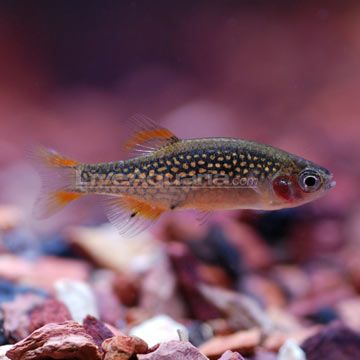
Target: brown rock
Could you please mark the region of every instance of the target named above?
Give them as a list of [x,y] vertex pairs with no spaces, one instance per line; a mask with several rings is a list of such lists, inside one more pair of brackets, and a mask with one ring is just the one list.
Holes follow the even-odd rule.
[[8,205],[1,205],[0,208],[0,231],[7,231],[12,229],[16,227],[20,222],[23,216],[23,215],[20,209],[14,206]]
[[233,286],[233,282],[228,275],[224,269],[218,266],[216,266],[205,264],[199,264],[198,269],[199,274],[201,281],[207,284],[215,286],[219,286],[227,288],[231,288]]
[[218,336],[211,339],[200,346],[199,350],[211,359],[218,359],[219,356],[228,350],[236,351],[246,355],[248,354],[252,354],[261,341],[261,331],[257,328],[251,329],[253,330],[240,331],[230,335],[224,336]]
[[102,344],[102,348],[105,353],[104,360],[126,360],[130,359],[134,355],[139,354],[143,354],[148,352],[148,345],[142,340],[138,338],[124,335],[116,336],[105,340]]
[[173,340],[165,343],[161,343],[159,347],[154,351],[144,355],[138,355],[138,360],[169,360],[167,359],[176,360],[207,360],[207,358],[196,348],[188,342],[182,341]]
[[10,360],[40,360],[61,359],[84,360],[101,360],[101,355],[91,336],[85,332],[84,328],[79,324],[73,321],[70,321],[59,324],[53,323],[46,325],[35,331],[26,338],[15,345],[5,354]]
[[244,360],[244,358],[237,352],[233,352],[228,350],[223,354],[219,360]]
[[199,288],[200,280],[200,275],[198,271],[198,261],[184,244],[178,243],[174,243],[169,245],[168,246],[168,251],[171,262],[178,281],[179,288],[185,301],[184,302],[187,306],[191,316],[199,320],[205,321],[222,317],[222,312],[205,298],[200,292]]
[[261,328],[264,333],[269,332],[272,327],[272,322],[266,313],[259,305],[256,301],[245,295],[232,291],[216,287],[205,285],[199,285],[200,292],[205,298],[207,300],[223,312],[227,317],[229,325],[235,330],[251,329],[257,327]]
[[35,261],[29,261],[14,255],[5,254],[7,255],[0,255],[0,278],[7,279],[7,280],[26,284],[52,290],[53,284],[58,280],[64,278],[83,281],[88,278],[90,268],[88,264],[80,260],[64,259],[48,256],[41,257]]
[[30,322],[29,327],[29,333],[30,333],[43,326],[49,323],[61,323],[72,319],[69,311],[65,305],[59,301],[55,299],[46,299],[45,302],[37,306],[30,312],[29,317]]
[[105,324],[94,317],[89,315],[83,320],[83,325],[86,332],[87,333],[92,337],[95,343],[100,349],[101,351],[101,345],[103,341],[114,336],[114,334]]
[[128,274],[117,274],[113,281],[113,288],[114,292],[120,300],[123,305],[131,307],[131,306],[135,306],[138,304],[140,296],[140,283],[138,278],[132,275]]
[[336,308],[340,318],[344,323],[352,329],[356,331],[360,331],[360,315],[354,316],[354,314],[360,314],[360,296],[352,298],[342,301],[338,304],[337,304]]
[[351,360],[360,359],[360,335],[352,330],[339,323],[332,324],[317,334],[307,339],[302,345],[302,347],[306,354],[308,360]]

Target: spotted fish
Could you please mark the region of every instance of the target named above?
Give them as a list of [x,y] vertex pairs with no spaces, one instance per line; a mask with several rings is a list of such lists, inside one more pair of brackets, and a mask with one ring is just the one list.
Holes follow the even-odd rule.
[[[36,154],[44,166],[58,172],[57,176],[47,176],[44,185],[48,189],[43,191],[36,208],[43,214],[48,215],[56,212],[69,203],[87,194],[104,195],[107,199],[106,213],[109,219],[122,233],[134,234],[142,230],[154,222],[166,211],[185,209],[196,209],[206,212],[228,209],[253,209],[270,210],[293,207],[309,202],[323,195],[326,191],[335,186],[332,174],[326,169],[310,161],[271,146],[249,141],[232,138],[224,138],[180,139],[168,129],[160,127],[148,120],[142,119],[138,129],[127,143],[125,148],[135,151],[137,155],[127,160],[90,164],[81,163],[67,158],[53,151],[39,149]],[[50,184],[49,179],[61,179],[61,184]]]

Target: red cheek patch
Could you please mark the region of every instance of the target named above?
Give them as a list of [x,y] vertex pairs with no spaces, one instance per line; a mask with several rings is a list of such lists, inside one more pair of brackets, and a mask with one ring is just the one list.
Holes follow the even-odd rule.
[[285,176],[278,176],[273,182],[273,188],[276,194],[281,198],[282,198],[287,201],[292,202],[298,199],[302,198],[303,193],[294,176],[293,177]]
[[276,194],[280,197],[288,201],[290,201],[292,197],[291,190],[291,184],[290,179],[289,177],[279,176],[273,182],[273,188]]

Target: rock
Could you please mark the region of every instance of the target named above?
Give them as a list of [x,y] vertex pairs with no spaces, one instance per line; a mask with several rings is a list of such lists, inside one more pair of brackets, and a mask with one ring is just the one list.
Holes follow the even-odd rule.
[[114,284],[116,277],[114,273],[108,270],[98,270],[93,273],[92,278],[91,284],[96,300],[99,314],[99,318],[103,321],[114,326],[118,326],[124,321],[125,313],[125,308],[121,303],[118,297],[114,288]]
[[251,359],[254,360],[277,360],[277,354],[270,352],[267,351],[262,349],[258,349],[260,350],[257,350],[255,356]]
[[16,297],[14,301],[8,302],[3,303],[1,306],[3,318],[3,329],[6,339],[11,343],[15,343],[27,337],[30,333],[30,324],[31,322],[29,314],[35,307],[40,305],[44,303],[44,298],[34,294],[23,294]]
[[101,360],[101,355],[91,336],[85,332],[84,328],[79,324],[73,321],[70,321],[59,324],[55,323],[48,324],[34,332],[26,338],[15,345],[5,354],[10,360],[41,360],[60,359],[83,360]]
[[[130,307],[135,306],[139,303],[140,299],[140,281],[139,277],[133,275],[128,273],[122,273],[114,275],[113,284],[113,290],[117,297],[123,305]],[[151,268],[150,272],[154,270]],[[144,283],[147,280],[143,280]],[[156,286],[159,286],[159,282]]]
[[[186,307],[179,294],[177,287],[177,281],[175,275],[168,258],[164,257],[158,260],[158,262],[156,266],[151,269],[145,274],[142,276],[141,287],[139,293],[141,293],[141,297],[139,297],[139,304],[142,309],[153,314],[155,308],[157,314],[163,313],[174,318],[182,318],[186,317]],[[118,292],[120,295],[120,284],[118,280],[117,285]],[[122,283],[126,283],[126,279],[124,279]],[[133,286],[127,286],[131,290]],[[125,299],[124,294],[120,298]],[[123,289],[122,294],[126,293]],[[134,280],[133,283],[137,284]]]
[[213,223],[208,225],[206,235],[197,239],[189,240],[186,242],[191,251],[201,263],[199,267],[200,278],[202,282],[219,286],[232,287],[236,285],[240,281],[243,274],[243,263],[242,254],[234,244],[227,237],[222,226],[218,223]]
[[144,354],[148,352],[148,345],[142,340],[138,338],[124,335],[120,335],[105,340],[102,344],[102,348],[105,353],[103,360],[127,360],[138,354]]
[[287,297],[285,292],[283,288],[273,280],[264,276],[259,275],[254,273],[251,273],[243,277],[242,287],[242,291],[250,295],[254,298],[259,299],[265,308],[283,308],[287,303]]
[[198,346],[208,340],[215,335],[214,334],[212,327],[208,323],[204,323],[199,321],[192,321],[187,323],[187,328],[189,335],[189,340],[194,346]]
[[83,324],[83,326],[87,334],[89,334],[93,339],[96,345],[101,349],[101,346],[104,341],[105,340],[114,336],[114,334],[105,324],[94,317],[90,316],[88,316],[84,319]]
[[56,281],[55,286],[57,299],[61,301],[66,305],[70,312],[73,319],[81,324],[83,320],[87,315],[91,315],[95,317],[99,317],[98,313],[96,301],[94,294],[91,288],[87,283],[68,279]]
[[23,217],[23,214],[19,208],[14,206],[8,205],[1,205],[0,208],[0,232],[10,230],[14,228],[19,224]]
[[0,257],[0,278],[19,283],[24,283],[31,286],[35,286],[47,290],[52,290],[54,283],[60,279],[67,278],[77,280],[85,280],[89,277],[90,266],[81,260],[65,259],[47,256],[36,259],[36,261],[29,261],[14,255],[6,254],[2,254]]
[[[294,301],[289,305],[288,310],[290,313],[298,317],[304,317],[311,316],[326,308],[331,308],[341,301],[352,298],[356,295],[353,288],[345,284],[335,289],[322,292],[313,296],[308,296],[304,298]],[[333,316],[332,314],[329,315]]]
[[159,347],[154,351],[144,355],[138,355],[138,360],[169,360],[167,359],[176,360],[207,360],[207,358],[196,348],[188,342],[182,341],[173,340],[168,342],[161,343]]
[[260,327],[265,334],[270,331],[272,327],[272,322],[264,310],[254,300],[247,296],[233,291],[227,290],[221,288],[204,285],[200,285],[199,288],[201,293],[208,301],[212,303],[223,312],[227,316],[229,323],[234,330],[249,329],[256,327]]
[[245,355],[253,353],[255,349],[259,344],[261,340],[261,330],[256,328],[244,331],[239,331],[233,334],[224,336],[217,336],[211,339],[200,346],[199,350],[211,359],[218,359],[219,356],[228,350],[235,351]]
[[296,342],[292,340],[287,340],[281,348],[280,348],[278,356],[278,360],[306,360],[306,356],[304,352]]
[[318,333],[307,339],[301,346],[305,352],[308,360],[324,360],[322,359],[331,360],[351,360],[360,359],[360,335],[340,323],[335,323],[335,324],[328,326]]
[[96,265],[119,272],[125,271],[142,272],[152,267],[157,261],[159,257],[163,255],[163,249],[150,233],[146,231],[134,237],[130,241],[125,237],[121,237],[115,228],[110,224],[106,224],[98,227],[72,227],[68,229],[67,233],[70,243],[90,258]]
[[151,318],[153,314],[148,311],[145,310],[138,306],[139,307],[135,307],[127,309],[125,319],[127,325],[131,328],[132,326],[136,326],[146,321],[150,318]]
[[257,232],[248,225],[243,223],[238,222],[233,219],[227,218],[223,218],[223,229],[226,236],[229,240],[238,250],[242,255],[242,257],[246,266],[251,269],[260,269],[270,267],[275,261],[274,256],[271,250]]
[[10,359],[6,356],[7,351],[8,351],[14,346],[12,345],[4,345],[0,346],[0,360],[6,360]]
[[273,332],[262,341],[262,347],[267,350],[273,352],[278,352],[282,346],[286,343],[286,341],[290,339],[294,341],[298,344],[302,343],[304,341],[308,338],[316,334],[321,330],[321,326],[318,325],[310,327],[304,327],[294,331],[279,330]]
[[271,269],[272,276],[277,282],[278,284],[288,296],[291,296],[291,298],[302,298],[308,295],[311,291],[311,286],[310,282],[309,277],[303,269],[297,266],[293,265],[276,265]]
[[38,305],[34,308],[32,310],[29,314],[30,325],[29,326],[29,331],[30,333],[43,326],[49,323],[61,323],[72,319],[71,315],[67,307],[62,303],[55,299],[48,299],[43,303]]
[[14,343],[23,339],[35,330],[51,322],[63,322],[67,320],[71,320],[71,316],[65,305],[54,299],[47,299],[39,295],[28,293],[17,295],[13,301],[5,302],[1,305],[4,335],[8,342]]
[[338,313],[341,320],[349,327],[354,330],[359,332],[360,330],[360,316],[354,316],[354,314],[360,314],[360,296],[349,299],[345,300],[344,300],[337,304],[336,307]]
[[155,317],[145,321],[138,325],[133,327],[130,331],[130,335],[139,337],[148,343],[150,347],[160,343],[172,340],[179,340],[178,330],[179,331],[187,335],[187,330],[185,326],[175,321],[169,317],[165,315],[159,315]]
[[185,244],[179,243],[173,243],[168,245],[168,254],[177,280],[178,286],[188,310],[192,317],[198,320],[203,321],[220,318],[222,315],[221,311],[214,305],[207,300],[200,292],[199,285],[201,281],[199,269],[199,262],[190,251]]
[[244,360],[244,359],[239,353],[230,351],[228,350],[218,359],[221,360]]

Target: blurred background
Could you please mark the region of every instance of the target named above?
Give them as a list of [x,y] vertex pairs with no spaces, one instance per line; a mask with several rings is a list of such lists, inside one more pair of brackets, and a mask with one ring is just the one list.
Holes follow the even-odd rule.
[[[354,2],[324,2],[322,6],[311,2],[265,1],[185,1],[178,2],[108,1],[100,4],[83,1],[65,3],[2,1],[0,5],[0,147],[0,164],[2,172],[24,159],[24,148],[41,143],[82,161],[105,161],[127,157],[121,147],[128,136],[128,127],[124,125],[134,113],[142,113],[167,126],[181,137],[234,136],[266,142],[319,162],[333,170],[338,181],[337,192],[355,201],[349,182],[359,176],[359,94],[360,28],[359,22],[360,6]],[[1,197],[11,197],[5,186],[1,187]],[[28,187],[21,177],[21,187]]]
[[[268,213],[236,212],[222,214],[214,226],[211,221],[199,230],[189,226],[190,216],[177,214],[176,222],[169,214],[155,229],[158,238],[166,242],[201,238],[207,244],[204,258],[204,247],[189,247],[201,261],[216,263],[221,270],[202,271],[203,281],[232,288],[247,272],[273,269],[270,276],[276,283],[281,283],[283,302],[317,296],[311,289],[318,288],[326,293],[327,302],[294,310],[297,315],[327,322],[336,317],[334,305],[340,299],[352,297],[360,290],[360,192],[360,120],[360,4],[353,1],[334,2],[290,1],[126,1],[95,2],[0,1],[0,203],[13,205],[28,215],[39,188],[37,177],[26,159],[27,148],[40,143],[83,162],[109,161],[128,157],[122,147],[129,135],[129,118],[136,113],[142,113],[184,138],[216,136],[231,136],[265,142],[314,161],[328,168],[335,174],[336,188],[314,203],[295,209]],[[60,224],[93,224],[105,221],[102,210],[85,204],[75,205],[41,226],[47,229],[58,229]],[[264,278],[250,278],[243,290],[261,297]],[[19,247],[11,250],[21,252],[31,244],[28,233],[18,239]],[[237,247],[239,258],[228,258],[233,248],[223,248],[223,243]],[[271,267],[280,262],[294,266],[287,269]],[[222,251],[225,257],[214,261],[213,255]],[[23,221],[34,224],[29,214]]]

